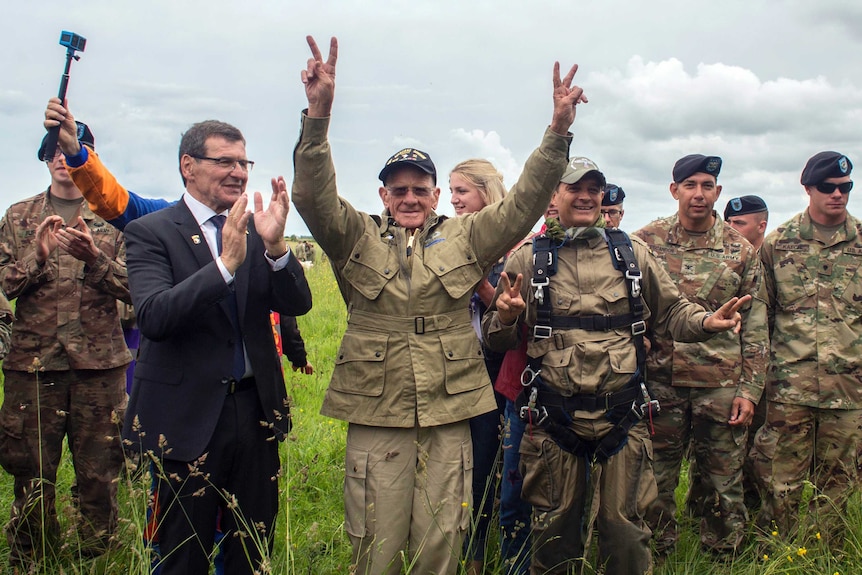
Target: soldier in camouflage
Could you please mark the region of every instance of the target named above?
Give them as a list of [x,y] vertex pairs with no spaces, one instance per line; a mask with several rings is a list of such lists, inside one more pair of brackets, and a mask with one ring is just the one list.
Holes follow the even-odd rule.
[[859,486],[858,455],[862,439],[862,282],[862,222],[847,212],[849,193],[852,188],[850,159],[838,152],[826,151],[809,158],[800,179],[810,200],[808,208],[768,234],[761,250],[769,308],[771,350],[766,389],[768,404],[767,421],[756,437],[755,451],[774,452],[774,458],[763,457],[756,461],[756,469],[766,491],[757,525],[770,531],[777,529],[782,536],[794,534],[804,482],[809,476],[816,489],[811,508],[818,529],[840,547],[840,513],[845,509],[848,495]]
[[[61,152],[47,159],[44,140],[37,156],[46,162],[52,179],[47,191],[10,206],[0,224],[0,285],[8,296],[17,299],[11,345],[4,364],[5,396],[0,415],[0,464],[15,477],[11,520],[6,528],[13,570],[31,567],[41,556],[43,540],[53,544],[60,532],[55,509],[55,482],[66,435],[75,467],[80,515],[78,523],[81,556],[94,556],[105,551],[117,522],[117,478],[123,462],[119,428],[126,402],[125,369],[132,358],[124,342],[117,310],[117,298],[130,303],[122,234],[90,211],[66,170]],[[93,136],[85,124],[79,124],[78,138],[92,148]]]
[[742,328],[738,334],[724,333],[705,343],[679,343],[658,335],[651,336],[652,347],[647,359],[647,373],[652,392],[662,405],[661,415],[655,420],[655,471],[659,494],[647,516],[655,535],[657,553],[670,553],[678,540],[674,491],[678,482],[682,461],[690,439],[699,476],[691,481],[701,489],[689,502],[694,514],[701,517],[700,535],[703,548],[719,553],[736,551],[742,541],[747,519],[742,483],[742,470],[746,449],[747,429],[762,393],[768,341],[765,300],[761,292],[761,267],[756,251],[740,233],[725,224],[712,209],[721,189],[716,180],[721,167],[721,158],[696,154],[684,157],[675,164],[670,191],[680,207],[675,215],[654,221],[636,232],[662,261],[683,295],[713,311],[730,297],[752,294],[751,305],[742,309]]

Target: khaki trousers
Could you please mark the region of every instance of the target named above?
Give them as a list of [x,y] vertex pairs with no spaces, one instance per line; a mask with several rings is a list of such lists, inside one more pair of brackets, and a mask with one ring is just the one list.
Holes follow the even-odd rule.
[[454,574],[458,568],[464,534],[469,522],[472,497],[472,447],[469,423],[465,421],[431,428],[387,428],[350,424],[348,430],[344,492],[345,510],[345,527],[353,546],[353,559],[356,575],[400,574],[406,562],[412,575],[435,575]]
[[[603,565],[605,573],[617,575],[641,575],[652,572],[653,566],[649,543],[652,534],[644,518],[645,510],[655,499],[657,492],[652,466],[652,449],[646,425],[642,422],[632,428],[622,449],[605,462],[592,465],[583,457],[577,457],[561,449],[543,429],[528,425],[521,442],[520,452],[523,477],[522,498],[533,505],[532,531],[533,535],[533,555],[530,573],[534,575],[581,573],[595,573]],[[590,420],[577,418],[569,425],[580,437],[591,440],[602,437],[613,427],[605,418]],[[584,554],[590,547],[593,524],[598,530],[598,560],[595,566]]]

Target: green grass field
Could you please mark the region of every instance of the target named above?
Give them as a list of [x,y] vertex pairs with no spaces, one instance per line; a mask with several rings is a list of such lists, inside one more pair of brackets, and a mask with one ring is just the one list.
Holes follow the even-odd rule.
[[[281,445],[282,473],[280,487],[282,496],[274,552],[270,560],[270,574],[323,575],[349,573],[350,548],[343,526],[342,485],[346,423],[321,417],[319,411],[345,323],[346,313],[330,268],[326,263],[319,263],[307,272],[314,296],[314,310],[298,320],[315,370],[312,376],[299,375],[287,369],[287,384],[293,403],[294,428],[289,440]],[[743,553],[732,562],[717,561],[701,552],[695,526],[689,518],[682,517],[684,532],[677,551],[655,569],[658,575],[738,574],[743,575],[765,574],[848,575],[862,573],[862,507],[857,496],[853,501],[846,520],[846,543],[842,550],[828,550],[815,531],[795,537],[779,534],[759,540],[752,535]],[[66,456],[58,480],[58,510],[64,535],[64,543],[54,557],[41,566],[40,574],[145,574],[149,572],[149,558],[142,542],[142,530],[145,523],[149,479],[145,476],[130,479],[127,475],[120,479],[121,517],[116,549],[92,561],[78,557],[73,527],[75,510],[68,492],[73,479],[71,462]],[[0,471],[0,512],[5,523],[12,498],[12,479]],[[487,573],[500,573],[495,546],[488,554]],[[7,565],[8,548],[4,538],[0,543],[0,571]],[[687,479],[684,473],[678,497],[682,497]]]

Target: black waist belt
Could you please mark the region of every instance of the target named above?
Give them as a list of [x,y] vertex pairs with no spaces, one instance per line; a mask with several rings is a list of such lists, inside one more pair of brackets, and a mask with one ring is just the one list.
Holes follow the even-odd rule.
[[556,392],[545,389],[541,389],[539,393],[539,402],[546,407],[556,407],[568,413],[578,410],[589,411],[607,411],[621,405],[629,405],[639,397],[640,390],[634,386],[627,386],[626,388],[617,392],[600,395],[584,394],[578,394],[570,396],[564,396]]
[[231,378],[227,384],[226,394],[231,395],[238,392],[254,389],[256,386],[256,380],[253,376],[237,381]]
[[596,315],[574,316],[552,316],[550,319],[550,324],[552,328],[572,329],[581,329],[591,331],[607,331],[631,326],[635,319],[632,313],[618,315]]

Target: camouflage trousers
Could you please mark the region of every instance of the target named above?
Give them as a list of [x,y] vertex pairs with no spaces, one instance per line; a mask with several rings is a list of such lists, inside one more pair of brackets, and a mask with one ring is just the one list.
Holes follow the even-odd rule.
[[125,366],[104,370],[79,370],[44,372],[36,374],[5,369],[4,400],[0,413],[0,449],[3,467],[14,476],[14,499],[6,532],[12,565],[25,564],[36,560],[60,535],[55,503],[55,487],[64,441],[67,436],[75,470],[78,510],[77,524],[81,555],[92,556],[104,551],[117,523],[117,479],[123,463],[120,429],[126,403],[125,384]]
[[689,508],[694,516],[700,517],[700,537],[703,547],[718,552],[734,552],[742,542],[748,517],[743,494],[742,471],[747,445],[747,431],[745,427],[728,425],[732,403],[736,395],[736,388],[684,388],[651,382],[652,396],[660,401],[661,413],[654,421],[655,434],[652,439],[655,453],[655,473],[658,489],[658,497],[647,513],[647,519],[656,536],[656,548],[659,553],[670,553],[679,537],[674,494],[679,480],[682,462],[691,442],[691,453],[697,475],[690,477]]
[[[642,422],[632,427],[623,448],[603,463],[594,463],[565,451],[541,428],[528,426],[521,441],[522,499],[533,506],[532,527],[533,539],[531,573],[535,575],[581,573],[596,573],[596,568],[584,554],[590,550],[593,525],[598,531],[598,564],[610,575],[641,575],[652,572],[653,566],[649,544],[651,532],[644,518],[644,513],[657,494],[652,468],[653,453],[646,425]],[[587,441],[602,438],[613,427],[605,418],[595,419],[575,418],[569,427]]]
[[816,489],[809,507],[810,524],[830,540],[828,544],[841,547],[845,527],[841,518],[845,511],[849,495],[859,486],[859,451],[862,447],[862,410],[823,409],[769,401],[767,421],[758,433],[751,453],[762,492],[763,504],[757,519],[757,526],[768,531],[776,530],[783,536],[792,536],[798,527],[800,505],[805,479],[809,478]]

